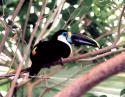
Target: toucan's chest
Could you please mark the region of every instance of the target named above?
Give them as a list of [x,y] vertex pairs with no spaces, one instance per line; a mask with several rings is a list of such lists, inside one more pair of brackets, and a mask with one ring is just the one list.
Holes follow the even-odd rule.
[[51,63],[51,62],[59,60],[61,58],[65,58],[69,56],[71,52],[71,47],[69,47],[66,43],[59,41],[43,41],[45,42],[40,42],[35,46],[34,47],[30,55],[30,57],[32,61],[32,62],[36,62],[37,64],[37,62],[43,64]]

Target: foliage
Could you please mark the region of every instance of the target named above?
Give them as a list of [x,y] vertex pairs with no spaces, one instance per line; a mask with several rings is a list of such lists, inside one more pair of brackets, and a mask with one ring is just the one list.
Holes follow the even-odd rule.
[[125,89],[122,89],[120,93],[120,97],[124,96],[125,94]]
[[[124,6],[125,0],[66,0],[60,13],[55,15],[54,18],[52,18],[60,0],[46,0],[47,2],[43,16],[41,19],[41,22],[33,39],[32,45],[29,47],[29,41],[35,27],[41,11],[41,5],[43,8],[45,1],[43,0],[33,0],[31,10],[30,8],[29,20],[28,15],[29,2],[32,0],[25,0],[25,1],[21,9],[12,26],[12,24],[9,25],[9,20],[14,12],[16,8],[19,3],[19,0],[3,0],[3,6],[0,6],[1,10],[0,11],[1,15],[0,24],[0,42],[1,42],[5,33],[4,29],[5,25],[9,26],[11,30],[7,39],[5,43],[3,52],[0,56],[0,64],[1,68],[8,67],[10,71],[17,69],[20,62],[23,58],[25,56],[25,52],[26,48],[30,48],[38,41],[36,40],[44,39],[46,40],[54,34],[54,32],[60,29],[66,29],[66,30],[87,35],[97,40],[101,46],[101,48],[111,45],[114,41],[116,37],[115,33],[117,32],[119,19],[122,7]],[[73,62],[65,64],[64,68],[58,72],[46,81],[42,82],[38,85],[34,86],[32,93],[33,97],[37,97],[42,93],[45,95],[42,97],[51,97],[55,94],[61,90],[75,79],[82,75],[93,68],[98,64],[107,60],[116,54],[113,54],[106,57],[100,59],[96,59],[91,61],[87,61]],[[84,97],[109,97],[109,95],[122,96],[125,92],[124,88],[121,92],[124,85],[124,77],[116,75],[95,87],[95,88],[89,91]],[[74,53],[75,56],[96,50],[91,47],[79,47],[77,48],[73,46]],[[118,43],[124,47],[125,36],[124,34],[125,14],[123,14],[122,22],[121,27],[121,37]],[[17,88],[16,95],[22,97],[26,97],[29,89],[24,84],[24,86]],[[42,69],[41,72],[42,75],[53,73],[56,70],[60,69],[60,66],[55,66],[48,69]],[[2,90],[3,91],[7,92],[10,85],[10,80],[0,80],[0,83],[5,82],[0,89],[0,94]],[[28,57],[25,61],[24,68],[30,66],[29,54],[28,53]],[[46,87],[51,89],[44,94]],[[28,19],[27,25],[26,23],[26,19]],[[45,29],[45,33],[41,32]],[[32,83],[36,83],[35,79]],[[1,74],[6,72],[1,73],[2,69],[0,69]],[[50,21],[49,25],[46,24]],[[22,31],[18,30],[19,27]],[[100,89],[102,94],[99,93]],[[110,35],[106,35],[107,32]],[[100,40],[99,37],[103,37]],[[101,36],[105,35],[105,37]],[[111,92],[107,91],[110,90]],[[113,92],[116,91],[116,93]]]

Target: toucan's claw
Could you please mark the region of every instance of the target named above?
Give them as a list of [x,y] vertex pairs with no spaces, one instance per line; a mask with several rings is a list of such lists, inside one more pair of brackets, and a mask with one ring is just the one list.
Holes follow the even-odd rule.
[[64,65],[63,62],[63,58],[62,57],[59,59],[59,62],[63,68]]

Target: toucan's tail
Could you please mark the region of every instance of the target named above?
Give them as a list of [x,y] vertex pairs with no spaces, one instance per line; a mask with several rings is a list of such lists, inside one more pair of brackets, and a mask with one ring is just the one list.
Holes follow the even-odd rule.
[[35,64],[33,63],[30,68],[29,72],[29,76],[34,76],[38,74],[41,68],[41,66],[37,64]]

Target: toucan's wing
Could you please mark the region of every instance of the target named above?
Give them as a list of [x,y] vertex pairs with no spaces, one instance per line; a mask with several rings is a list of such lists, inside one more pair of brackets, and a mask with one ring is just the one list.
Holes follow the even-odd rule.
[[40,64],[41,65],[42,64],[34,63],[32,61],[32,64],[30,68],[29,75],[32,76],[37,75],[41,68]]
[[70,52],[70,48],[67,46],[68,45],[64,43],[59,41],[53,42],[54,41],[48,42],[49,41],[46,41],[38,43],[36,46],[35,45],[31,52],[30,56],[32,63],[30,71],[30,75],[32,75],[32,76],[36,74],[40,71],[41,68],[46,68],[50,67],[52,62],[57,61],[61,58],[64,57],[64,58],[69,56]]

